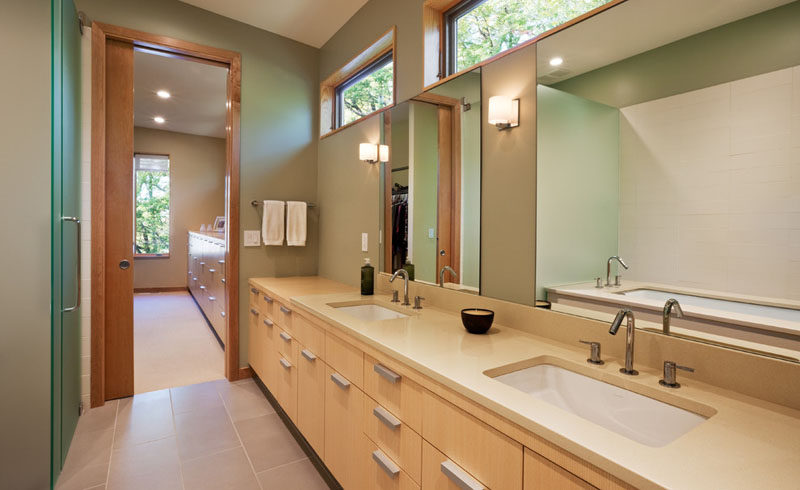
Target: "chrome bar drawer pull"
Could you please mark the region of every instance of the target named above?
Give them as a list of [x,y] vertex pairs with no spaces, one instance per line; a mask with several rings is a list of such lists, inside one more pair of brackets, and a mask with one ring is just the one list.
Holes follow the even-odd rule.
[[339,374],[337,373],[333,373],[330,377],[333,382],[343,389],[348,389],[350,386],[350,382],[345,378]]
[[200,285],[200,289],[203,290],[207,289],[206,288],[206,286],[202,285]]
[[307,360],[312,362],[316,360],[317,357],[311,352],[306,349],[302,349],[301,353]]
[[284,359],[282,357],[279,362],[283,368],[288,369],[292,367],[291,363]]
[[221,281],[222,283],[226,283],[226,279],[224,278],[222,278]]
[[281,331],[280,336],[284,341],[289,342],[292,340],[292,337],[286,333]]
[[225,264],[225,261],[223,260],[218,260],[218,263],[221,264]]
[[274,300],[270,297],[266,295],[263,295],[263,298],[266,303],[271,304],[273,301]]
[[375,372],[387,380],[392,383],[397,383],[401,378],[401,376],[393,371],[380,364],[375,364],[373,368]]
[[485,490],[485,487],[450,460],[441,463],[440,469],[442,473],[446,475],[450,480],[460,488],[464,490]]
[[217,299],[213,296],[209,296],[209,298],[207,298],[211,301],[215,301]]
[[401,425],[401,421],[395,417],[384,408],[380,406],[378,406],[373,409],[373,415],[377,418],[388,427],[393,430],[398,429]]
[[201,266],[205,266],[205,262],[202,262],[201,260],[200,264]]
[[209,268],[208,271],[212,273],[215,273],[216,271],[217,270],[213,268]]
[[258,294],[258,290],[255,288],[251,288],[251,293],[256,294]]
[[399,467],[392,462],[382,451],[378,450],[372,452],[372,458],[378,465],[382,469],[392,478],[396,478],[400,471]]
[[193,277],[193,281],[197,281],[199,279],[197,277]]
[[225,318],[226,317],[226,313],[223,311],[221,312],[220,313],[221,317]]
[[268,319],[264,319],[263,322],[266,326],[271,327],[273,327],[274,323],[270,320]]
[[258,310],[251,308],[250,312],[255,315],[259,315],[259,314]]
[[280,307],[280,311],[287,315],[292,313],[293,312],[289,309],[281,305]]

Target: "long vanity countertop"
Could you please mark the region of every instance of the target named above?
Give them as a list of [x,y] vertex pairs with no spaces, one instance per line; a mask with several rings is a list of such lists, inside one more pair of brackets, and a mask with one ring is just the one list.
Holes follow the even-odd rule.
[[[387,296],[364,297],[356,293],[295,296],[285,293],[296,307],[333,325],[379,351],[403,363],[518,425],[580,457],[637,487],[698,488],[796,488],[800,477],[800,411],[755,399],[683,377],[680,390],[659,387],[660,372],[637,365],[641,375],[631,378],[618,373],[621,359],[606,358],[606,365],[588,367],[585,350],[495,324],[487,335],[472,335],[465,332],[458,314],[427,306],[419,312],[404,307],[409,318],[371,322],[362,321],[334,308],[329,304],[371,302],[397,310]],[[591,372],[595,377],[697,412],[717,412],[702,424],[663,447],[650,447],[633,441],[486,376],[485,371],[539,357],[553,358],[579,372]],[[298,286],[295,291],[310,292]]]
[[189,231],[189,234],[193,234],[201,237],[208,240],[215,242],[224,246],[225,244],[225,235],[223,232],[209,231]]

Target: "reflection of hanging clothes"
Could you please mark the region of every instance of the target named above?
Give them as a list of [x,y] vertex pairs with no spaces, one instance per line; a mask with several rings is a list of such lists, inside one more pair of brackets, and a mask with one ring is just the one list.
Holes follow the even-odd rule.
[[406,261],[408,249],[408,215],[407,188],[405,189],[395,189],[393,193],[392,206],[392,269],[396,270],[402,267]]

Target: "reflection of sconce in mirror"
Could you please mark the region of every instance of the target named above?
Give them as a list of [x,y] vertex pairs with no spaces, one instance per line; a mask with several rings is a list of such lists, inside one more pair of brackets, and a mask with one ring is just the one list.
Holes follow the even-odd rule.
[[389,147],[386,145],[379,145],[367,143],[361,143],[359,146],[359,159],[367,163],[373,164],[379,162],[389,162]]
[[519,99],[512,99],[507,96],[494,96],[489,99],[488,119],[490,124],[496,126],[499,130],[503,130],[519,126]]

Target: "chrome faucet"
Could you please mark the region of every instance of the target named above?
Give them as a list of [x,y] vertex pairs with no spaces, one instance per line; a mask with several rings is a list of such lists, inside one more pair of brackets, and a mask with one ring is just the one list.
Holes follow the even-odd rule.
[[609,333],[615,336],[623,320],[627,316],[626,335],[626,352],[625,367],[620,369],[621,373],[629,375],[638,375],[639,373],[633,368],[634,352],[635,320],[633,311],[629,309],[620,309],[611,325]]
[[445,265],[445,266],[441,268],[439,275],[439,287],[444,287],[444,274],[449,271],[456,278],[458,278],[458,275],[454,269],[447,265]]
[[409,300],[408,290],[409,276],[406,270],[401,268],[394,273],[390,279],[390,283],[396,279],[398,275],[402,276],[404,280],[404,301],[400,305],[407,306],[411,304]]
[[666,335],[670,335],[670,316],[673,306],[675,309],[675,315],[678,319],[683,317],[683,312],[681,307],[678,301],[673,298],[667,300],[663,309],[662,318],[662,332]]
[[627,270],[629,268],[625,262],[620,257],[615,255],[610,257],[607,262],[607,273],[605,286],[608,287],[612,286],[612,282],[611,284],[610,280],[611,264],[614,259]]

